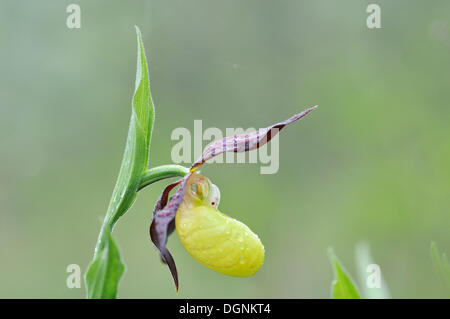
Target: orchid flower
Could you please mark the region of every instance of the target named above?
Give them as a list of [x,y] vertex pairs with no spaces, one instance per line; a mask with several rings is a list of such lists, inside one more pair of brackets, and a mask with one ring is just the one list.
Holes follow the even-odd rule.
[[[189,254],[200,263],[213,270],[227,275],[243,277],[254,275],[262,265],[264,260],[264,248],[258,236],[247,226],[241,222],[222,213],[218,209],[220,198],[219,188],[208,179],[198,173],[197,169],[210,159],[225,152],[245,152],[257,149],[267,143],[287,125],[299,120],[318,106],[314,106],[284,121],[248,134],[226,137],[212,143],[204,149],[202,156],[191,165],[189,174],[165,188],[155,206],[152,221],[150,227],[150,236],[153,243],[160,251],[161,260],[169,266],[177,291],[179,286],[177,269],[173,258],[166,246],[168,238],[175,229],[180,241]],[[169,193],[178,186],[178,191],[169,199]]]

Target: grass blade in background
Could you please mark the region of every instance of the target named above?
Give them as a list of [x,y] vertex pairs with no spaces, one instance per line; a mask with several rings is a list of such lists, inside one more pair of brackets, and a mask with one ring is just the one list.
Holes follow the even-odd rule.
[[354,283],[338,260],[334,253],[331,247],[328,251],[329,258],[335,273],[335,278],[332,284],[332,289],[331,294],[333,299],[360,299],[360,296],[356,288]]
[[358,275],[360,284],[361,284],[364,298],[371,299],[388,299],[392,297],[381,273],[380,274],[380,287],[371,287],[367,284],[368,276],[372,273],[369,273],[367,267],[370,265],[375,264],[371,256],[369,244],[366,242],[360,242],[356,247],[355,252],[357,268]]
[[431,255],[433,263],[442,281],[447,289],[447,292],[450,296],[450,264],[445,253],[441,255],[435,242],[431,242]]
[[118,249],[111,235],[112,229],[119,218],[128,210],[135,200],[137,191],[141,183],[141,177],[147,168],[150,139],[154,120],[154,108],[150,94],[148,71],[141,33],[136,26],[138,50],[135,89],[132,101],[132,111],[127,140],[124,154],[119,174],[95,249],[94,258],[86,274],[86,280],[87,294],[89,298],[115,298],[119,281],[124,270],[124,266],[120,258]]

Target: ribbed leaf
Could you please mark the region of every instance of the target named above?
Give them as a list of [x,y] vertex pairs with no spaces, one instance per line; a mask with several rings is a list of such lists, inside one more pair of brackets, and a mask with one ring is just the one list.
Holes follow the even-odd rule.
[[127,140],[119,175],[115,186],[97,244],[93,261],[88,270],[86,277],[87,295],[91,298],[115,298],[118,284],[124,269],[116,246],[111,236],[111,232],[116,221],[128,210],[135,200],[137,191],[140,185],[142,176],[147,167],[149,147],[154,119],[154,107],[151,99],[147,66],[141,33],[136,26],[137,40],[137,65],[135,89],[132,101],[132,111]]
[[135,90],[132,101],[132,112],[125,150],[119,175],[111,200],[108,212],[111,216],[112,224],[116,222],[118,218],[125,213],[135,200],[137,190],[139,186],[141,176],[147,167],[149,148],[154,119],[154,107],[151,99],[147,65],[141,34],[136,26],[138,48]]
[[123,273],[125,268],[121,260],[119,251],[110,233],[108,233],[108,241],[100,252],[90,266],[88,271],[86,274],[86,282],[89,283],[88,298],[103,299],[111,299],[116,297],[117,291],[117,285]]

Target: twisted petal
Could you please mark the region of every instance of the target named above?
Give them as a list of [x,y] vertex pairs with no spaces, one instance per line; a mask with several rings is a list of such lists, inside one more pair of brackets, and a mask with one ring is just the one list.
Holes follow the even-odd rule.
[[[150,228],[150,236],[152,241],[160,251],[162,261],[167,264],[171,272],[177,290],[178,292],[178,278],[176,266],[174,260],[166,246],[168,236],[174,231],[175,227],[174,221],[176,212],[182,201],[184,196],[186,182],[191,173],[184,178],[167,186],[160,197],[155,206],[152,222]],[[170,191],[180,184],[181,184],[174,196],[171,198],[169,203],[167,204]]]
[[207,146],[202,155],[191,167],[191,171],[195,170],[207,161],[220,154],[226,152],[245,152],[257,149],[267,143],[287,125],[293,123],[306,115],[318,106],[314,106],[300,113],[293,116],[287,120],[270,126],[251,133],[235,136],[226,137],[221,140],[216,141]]

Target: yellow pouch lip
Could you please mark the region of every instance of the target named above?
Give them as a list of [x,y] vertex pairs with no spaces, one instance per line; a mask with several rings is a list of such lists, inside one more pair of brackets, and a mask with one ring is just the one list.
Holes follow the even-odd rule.
[[219,211],[217,206],[220,195],[218,188],[202,175],[194,174],[187,182],[185,195],[175,217],[176,231],[180,241],[189,254],[200,263],[209,268],[220,273],[232,276],[245,277],[254,275],[262,265],[264,260],[264,248],[258,236],[243,223]]

